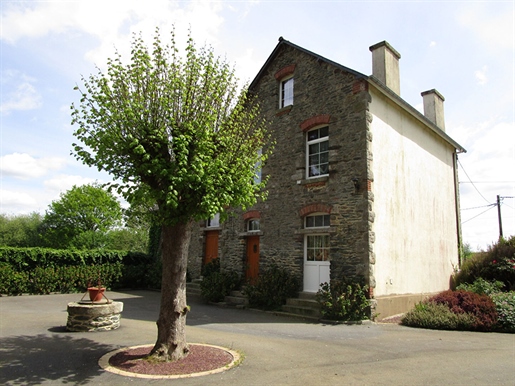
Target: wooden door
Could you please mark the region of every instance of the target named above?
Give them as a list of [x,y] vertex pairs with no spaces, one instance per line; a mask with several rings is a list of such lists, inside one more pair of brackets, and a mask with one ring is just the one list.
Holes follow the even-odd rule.
[[207,231],[205,234],[206,239],[205,244],[204,265],[210,262],[218,257],[218,245],[219,233],[216,229],[216,231]]
[[247,259],[246,278],[251,284],[255,284],[259,273],[259,236],[248,236],[247,239]]

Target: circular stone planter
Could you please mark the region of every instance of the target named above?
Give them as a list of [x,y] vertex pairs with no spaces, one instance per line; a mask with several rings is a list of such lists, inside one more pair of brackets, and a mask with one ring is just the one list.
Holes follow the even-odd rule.
[[[192,350],[185,361],[192,359],[196,364],[210,361],[212,357],[223,353],[228,355],[230,359],[219,363],[218,366],[208,366],[210,369],[203,365],[199,366],[190,366],[183,362],[156,363],[152,366],[154,371],[158,371],[158,373],[150,373],[143,371],[134,363],[129,363],[128,369],[122,369],[111,365],[110,360],[121,353],[126,353],[130,357],[135,357],[134,353],[141,351],[149,353],[153,345],[142,345],[122,348],[108,353],[101,357],[98,362],[100,367],[106,371],[119,375],[138,378],[155,379],[171,379],[197,377],[214,374],[226,371],[240,364],[242,359],[239,353],[233,350],[218,346],[192,343],[189,347],[196,346],[200,348],[205,352],[197,354]],[[140,355],[135,356],[140,359]]]
[[68,303],[67,309],[68,313],[68,318],[66,327],[68,331],[77,332],[107,331],[116,329],[120,327],[121,314],[123,310],[123,302],[114,302],[102,303],[76,302]]

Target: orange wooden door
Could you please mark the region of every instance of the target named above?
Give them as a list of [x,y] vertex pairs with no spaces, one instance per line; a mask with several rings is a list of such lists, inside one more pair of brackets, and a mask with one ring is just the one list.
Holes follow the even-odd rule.
[[218,257],[218,246],[219,232],[217,231],[207,231],[205,234],[206,240],[205,245],[204,264],[206,264],[210,262]]
[[246,278],[252,285],[256,282],[259,272],[259,236],[248,236],[247,239],[247,261]]

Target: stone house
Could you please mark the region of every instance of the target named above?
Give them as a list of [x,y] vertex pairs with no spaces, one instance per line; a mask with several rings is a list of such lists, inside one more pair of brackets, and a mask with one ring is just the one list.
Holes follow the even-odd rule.
[[374,74],[366,76],[280,38],[279,42],[251,84],[250,89],[258,95],[276,142],[274,152],[262,169],[262,176],[269,176],[267,200],[246,211],[231,209],[233,215],[221,225],[216,217],[201,225],[192,238],[189,267],[193,277],[199,277],[202,263],[219,256],[222,268],[235,270],[251,280],[272,263],[285,267],[303,279],[299,291],[315,293],[323,282],[342,277],[362,277],[369,285],[376,313],[384,317],[405,311],[427,295],[447,289],[454,268],[459,265],[460,230],[456,156],[465,150],[445,133],[442,95],[435,90],[423,92],[424,115],[400,98],[399,53],[385,41],[370,47]]

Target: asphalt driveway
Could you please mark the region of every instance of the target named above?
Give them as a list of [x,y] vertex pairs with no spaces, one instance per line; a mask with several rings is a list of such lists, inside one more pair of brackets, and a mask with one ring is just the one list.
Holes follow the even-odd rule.
[[98,359],[107,352],[126,346],[154,343],[160,293],[147,291],[109,292],[107,297],[124,303],[121,328],[107,332],[71,333],[64,330],[67,317],[66,307],[68,302],[81,300],[81,294],[5,297],[0,297],[0,385],[87,385],[91,384],[102,385],[301,385],[515,385],[515,334],[459,332],[416,329],[391,324],[337,325],[325,325],[294,318],[254,311],[222,308],[191,301],[192,308],[188,318],[187,336],[189,342],[214,344],[237,350],[246,357],[240,366],[222,373],[196,378],[169,380],[148,380],[121,376],[104,371],[98,365]]

